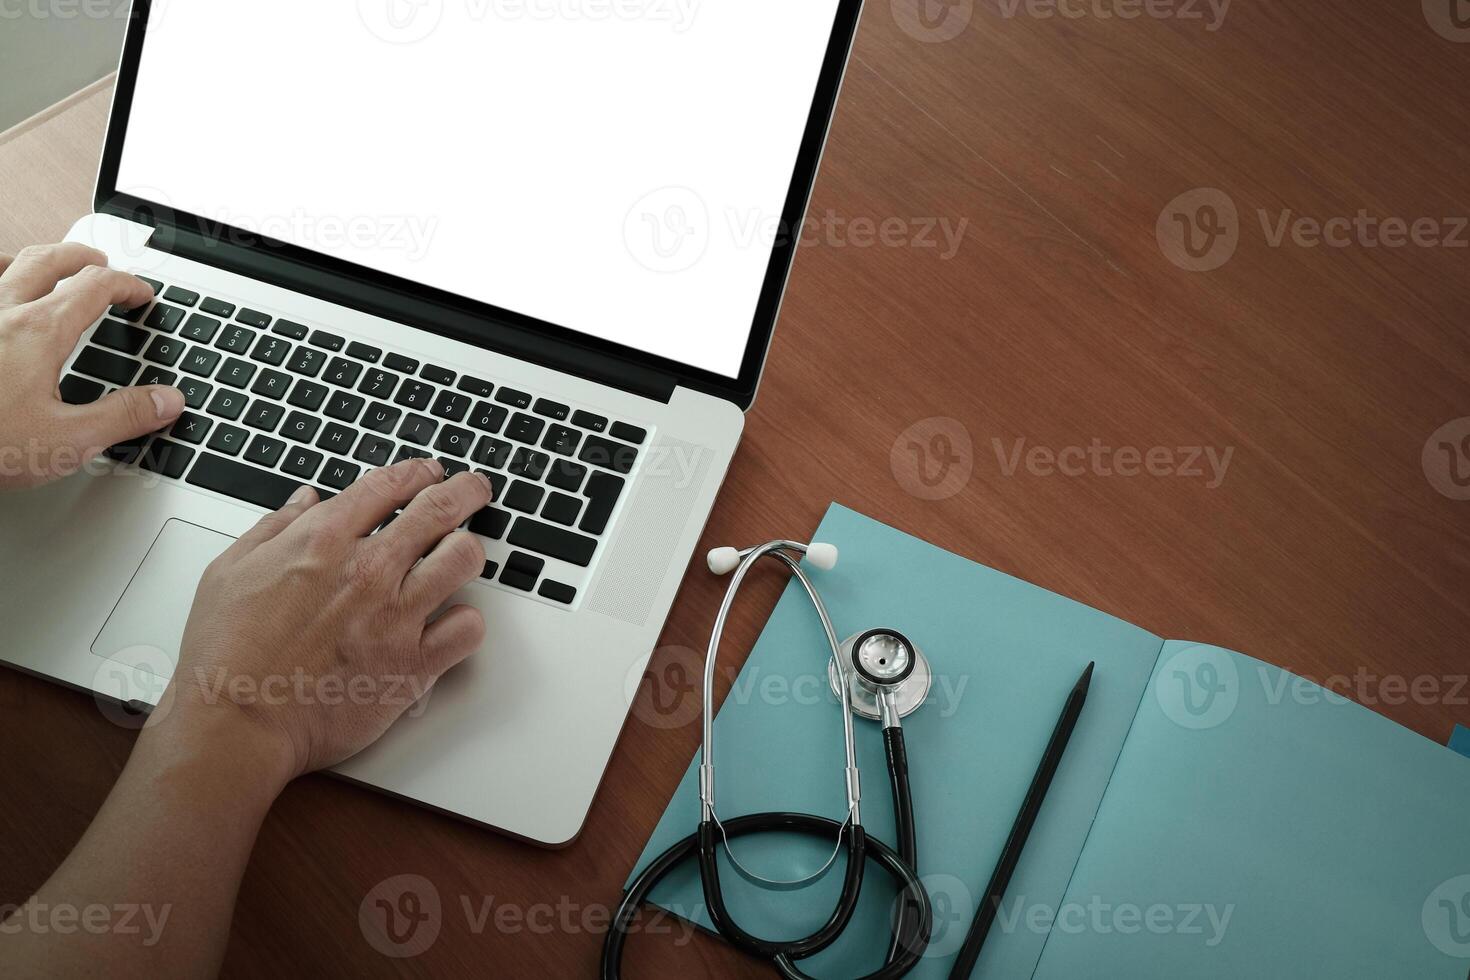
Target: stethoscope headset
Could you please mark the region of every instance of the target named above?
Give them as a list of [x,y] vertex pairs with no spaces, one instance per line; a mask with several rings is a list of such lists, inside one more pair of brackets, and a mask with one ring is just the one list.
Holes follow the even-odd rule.
[[[836,566],[837,549],[829,544],[775,541],[742,551],[725,547],[709,552],[708,565],[717,576],[734,572],[711,633],[703,678],[703,722],[699,772],[701,818],[696,831],[650,862],[628,887],[603,945],[600,976],[605,980],[618,980],[628,928],[650,893],[672,869],[691,856],[697,857],[707,912],[721,935],[741,951],[771,960],[783,978],[810,980],[796,964],[831,946],[845,930],[855,910],[869,858],[886,871],[898,887],[898,908],[884,965],[861,980],[888,980],[906,975],[922,958],[931,937],[932,911],[929,896],[918,876],[914,817],[901,719],[924,702],[931,677],[924,655],[898,631],[886,629],[867,630],[840,644],[825,605],[799,559],[826,571]],[[768,555],[787,565],[811,601],[830,647],[829,680],[843,707],[847,817],[842,822],[812,814],[770,811],[722,821],[716,813],[713,698],[716,657],[729,611],[749,568]],[[717,858],[721,847],[743,877],[777,888],[797,887],[825,875],[846,845],[846,861],[842,891],[827,922],[804,938],[786,941],[765,940],[748,933],[734,921],[724,901]],[[831,858],[813,874],[790,882],[763,878],[743,868],[730,849],[730,839],[769,832],[793,832],[836,842]],[[898,838],[896,849],[866,834],[860,814],[861,785],[855,746],[853,714],[881,721]]]

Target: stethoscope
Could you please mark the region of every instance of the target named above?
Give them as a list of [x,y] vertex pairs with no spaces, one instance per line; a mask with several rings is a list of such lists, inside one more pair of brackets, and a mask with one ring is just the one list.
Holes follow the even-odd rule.
[[[836,565],[838,549],[828,544],[775,541],[742,551],[725,547],[708,553],[708,566],[716,576],[734,572],[711,633],[703,678],[703,722],[699,772],[701,817],[697,830],[649,863],[628,887],[602,948],[601,975],[605,980],[620,978],[622,952],[630,924],[651,891],[673,868],[692,855],[698,858],[706,910],[721,935],[742,951],[771,960],[784,978],[808,980],[795,964],[829,947],[845,930],[856,907],[868,858],[883,868],[899,887],[898,908],[884,965],[863,980],[888,980],[904,976],[916,965],[928,946],[932,922],[931,901],[917,873],[915,827],[901,719],[925,702],[932,674],[923,653],[898,630],[869,629],[839,644],[828,610],[798,559],[827,571]],[[803,588],[817,613],[830,648],[829,681],[843,708],[847,817],[842,822],[812,814],[768,811],[721,821],[716,808],[713,695],[716,657],[729,611],[749,568],[766,555],[782,560]],[[841,894],[827,922],[805,938],[787,941],[766,940],[747,933],[733,919],[724,902],[717,859],[721,846],[742,876],[772,887],[791,888],[814,880],[828,872],[846,842],[847,859]],[[742,867],[729,847],[732,838],[774,831],[794,832],[837,841],[832,855],[816,873],[790,881],[763,878]],[[897,850],[866,834],[861,819],[861,787],[855,747],[854,714],[881,722],[898,838]]]

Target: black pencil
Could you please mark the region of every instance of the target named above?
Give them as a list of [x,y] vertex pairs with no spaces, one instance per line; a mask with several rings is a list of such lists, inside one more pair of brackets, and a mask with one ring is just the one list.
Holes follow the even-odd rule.
[[1068,698],[991,877],[956,961],[949,975],[949,980],[968,980],[999,908],[1060,762],[1064,754],[1085,702],[1095,665],[1089,663]]

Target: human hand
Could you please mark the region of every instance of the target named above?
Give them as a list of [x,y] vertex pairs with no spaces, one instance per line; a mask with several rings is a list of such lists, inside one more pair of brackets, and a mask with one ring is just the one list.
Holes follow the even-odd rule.
[[108,447],[169,426],[185,408],[182,392],[168,386],[123,388],[87,406],[70,406],[61,401],[57,388],[62,367],[83,332],[112,305],[134,308],[151,300],[153,290],[139,278],[106,268],[107,257],[99,251],[76,243],[28,247],[12,260],[0,255],[0,489],[16,489],[40,484],[73,473]]
[[[486,627],[478,609],[458,604],[430,623],[429,618],[458,589],[482,574],[484,548],[472,533],[455,530],[492,498],[489,481],[468,472],[445,481],[438,461],[414,459],[371,472],[339,496],[321,504],[311,488],[303,488],[279,511],[265,517],[208,567],[199,585],[159,728],[228,758],[265,759],[265,775],[279,789],[295,776],[336,764],[372,743],[447,670],[475,651]],[[403,513],[376,535],[373,531],[399,508]]]

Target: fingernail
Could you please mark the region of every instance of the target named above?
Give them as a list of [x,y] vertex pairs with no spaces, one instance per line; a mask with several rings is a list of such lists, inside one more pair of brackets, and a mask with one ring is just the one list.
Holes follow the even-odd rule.
[[493,486],[489,478],[483,473],[479,471],[474,471],[476,475],[484,485],[486,491],[487,497],[493,500]]
[[430,472],[435,479],[442,479],[444,475],[444,469],[442,464],[437,459],[429,458],[421,461]]
[[151,398],[154,403],[157,417],[161,420],[174,418],[181,413],[184,407],[184,396],[179,390],[171,387],[155,388],[151,393]]
[[291,496],[287,502],[288,507],[306,502],[314,492],[312,488],[302,484]]

